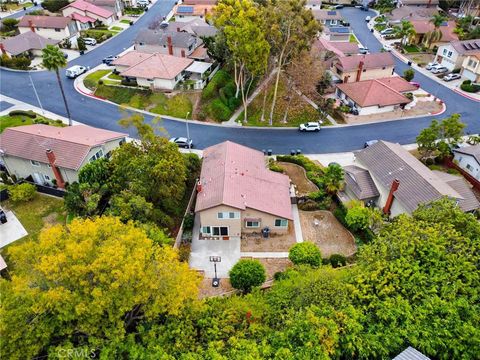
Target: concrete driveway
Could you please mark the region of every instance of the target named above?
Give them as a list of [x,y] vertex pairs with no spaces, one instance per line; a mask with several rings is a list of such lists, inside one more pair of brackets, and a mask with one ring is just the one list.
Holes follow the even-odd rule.
[[28,233],[12,211],[6,211],[7,223],[3,224],[0,224],[0,249],[7,245],[29,234]]

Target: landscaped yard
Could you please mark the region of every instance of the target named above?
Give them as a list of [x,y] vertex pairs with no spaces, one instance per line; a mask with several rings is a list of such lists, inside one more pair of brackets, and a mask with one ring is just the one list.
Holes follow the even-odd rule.
[[421,51],[416,45],[412,44],[407,44],[409,45],[404,45],[403,48],[407,53],[416,53]]
[[24,115],[14,115],[12,116],[8,115],[0,116],[0,133],[4,131],[5,128],[36,124],[47,124],[61,127],[65,126],[61,120],[54,120],[44,117],[40,115],[36,114],[36,117],[34,118]]
[[278,163],[284,171],[285,174],[288,175],[292,183],[296,185],[297,194],[301,196],[313,192],[318,191],[318,187],[314,184],[306,177],[306,173],[304,168],[298,165],[292,163],[282,162],[278,162]]
[[13,2],[11,3],[4,3],[3,2],[2,7],[5,7],[6,11],[14,11],[22,9],[25,7],[28,8],[33,6],[33,3],[31,2],[21,3],[23,4],[17,3],[13,3]]
[[355,240],[353,235],[339,222],[331,212],[322,210],[315,211],[299,211],[303,238],[306,241],[314,242],[319,248],[324,259],[334,254],[340,254],[348,257],[352,255],[356,252]]
[[130,24],[130,20],[122,19],[124,20],[120,20],[120,23],[126,24]]
[[263,238],[259,228],[257,233],[253,233],[249,234],[245,233],[242,235],[241,244],[241,252],[288,252],[291,247],[296,243],[295,233],[293,223],[288,229],[288,233],[284,234],[271,234],[269,238]]
[[84,79],[84,84],[87,88],[91,90],[95,90],[97,88],[98,82],[101,78],[105,76],[111,72],[111,70],[99,70],[87,75]]
[[353,43],[357,43],[358,45],[358,40],[354,34],[350,34],[349,38],[349,42]]

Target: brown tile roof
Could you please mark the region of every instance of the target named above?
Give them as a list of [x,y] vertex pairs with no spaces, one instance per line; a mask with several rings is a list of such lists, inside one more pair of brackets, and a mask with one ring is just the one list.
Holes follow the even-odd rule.
[[401,6],[403,7],[396,8],[389,14],[385,16],[393,21],[408,20],[413,20],[430,19],[434,14],[438,14],[438,9],[435,7],[428,7],[406,6]]
[[243,210],[249,208],[291,220],[292,216],[290,197],[290,182],[288,176],[271,171],[266,167],[265,158],[262,152],[228,141],[205,149],[200,179],[202,190],[197,196],[195,212],[205,210],[220,205],[226,205]]
[[41,50],[48,45],[54,45],[60,42],[57,40],[47,39],[41,36],[36,33],[29,31],[30,32],[23,33],[10,38],[7,38],[3,41],[1,43],[6,51],[12,55],[16,56],[27,51],[34,50]]
[[173,9],[174,9],[174,14],[177,16],[181,15],[194,16],[203,16],[207,14],[211,13],[215,5],[186,5],[180,4],[182,5],[175,5]]
[[376,80],[387,86],[398,92],[402,93],[417,90],[416,86],[407,81],[403,78],[399,76],[391,76],[393,77],[383,78],[378,79]]
[[373,198],[379,196],[378,190],[375,184],[368,171],[355,165],[348,165],[343,168],[345,173],[345,178],[346,186],[352,190],[352,191],[359,200],[363,200]]
[[207,50],[205,46],[201,46],[197,48],[187,57],[194,59],[198,59],[201,60],[206,59],[208,58],[208,54]]
[[173,79],[190,65],[194,62],[192,59],[185,58],[156,53],[137,63],[119,74],[123,76],[150,79],[158,78],[163,79]]
[[73,7],[71,8],[77,9],[84,12],[89,12],[100,17],[107,19],[113,16],[113,12],[107,9],[82,0],[76,0],[65,7],[63,8]]
[[332,42],[321,38],[314,41],[313,47],[320,51],[328,50],[332,52],[341,57],[348,55],[358,54],[359,48],[356,43],[346,42]]
[[183,3],[185,5],[215,5],[217,4],[217,0],[184,0]]
[[343,18],[339,11],[333,10],[312,10],[315,19],[320,20],[342,20]]
[[401,3],[404,5],[437,5],[439,4],[439,0],[401,0]]
[[9,128],[5,129],[0,136],[0,149],[7,155],[13,156],[25,159],[38,161],[44,163],[48,163],[48,159],[46,155],[46,150],[51,149],[55,154],[58,166],[64,168],[78,170],[87,155],[92,147],[98,146],[115,139],[119,139],[127,136],[127,134],[105,130],[83,125],[78,125],[61,128],[47,125],[36,124]]
[[370,173],[375,181],[377,182],[388,192],[394,179],[398,179],[400,183],[399,187],[394,196],[409,212],[413,211],[421,204],[430,202],[445,196],[456,199],[463,200],[463,197],[448,184],[440,178],[400,145],[384,141],[380,141],[356,153],[356,158],[360,165],[366,168]]
[[[394,86],[404,91],[407,85],[401,87],[402,81],[386,81],[383,79],[376,79],[372,80],[366,80],[357,82],[338,84],[337,87],[340,90],[357,104],[361,107],[376,106],[384,106],[404,104],[408,103],[412,101],[400,93],[397,89],[385,84],[390,82]],[[416,88],[410,84],[415,90]]]
[[29,27],[29,21],[32,21],[34,27],[45,28],[58,28],[63,29],[67,27],[69,23],[73,21],[70,17],[56,16],[40,16],[24,15],[17,26],[20,27]]
[[393,67],[395,63],[392,55],[388,52],[383,52],[385,53],[380,53],[361,55],[348,56],[344,57],[340,57],[336,63],[336,67],[337,67],[346,72],[352,71],[356,71],[359,67],[360,62],[363,62],[363,69],[376,69],[386,67]]
[[[453,32],[456,26],[455,21],[447,21],[445,25],[440,26],[439,28],[442,34],[441,41],[445,42],[449,42],[453,41],[458,40],[458,36]],[[428,20],[412,20],[411,22],[415,30],[418,35],[425,34],[435,29],[434,25]]]
[[457,52],[458,53],[462,55],[479,55],[480,53],[480,39],[475,39],[471,40],[457,41],[452,41],[450,44]]
[[464,212],[468,212],[480,208],[480,203],[473,192],[469,183],[461,176],[454,175],[439,171],[434,170],[433,172],[442,180],[452,187],[463,199],[459,200],[458,205]]

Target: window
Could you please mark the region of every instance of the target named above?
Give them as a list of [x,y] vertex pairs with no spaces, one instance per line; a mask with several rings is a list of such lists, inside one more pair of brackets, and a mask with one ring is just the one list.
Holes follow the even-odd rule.
[[55,28],[55,32],[59,32],[62,30],[59,28]]
[[468,66],[471,67],[475,67],[477,66],[477,62],[473,60],[469,60],[468,62]]
[[228,227],[221,227],[213,226],[212,228],[211,226],[213,236],[228,236]]
[[103,150],[101,149],[95,153],[89,160],[89,162],[91,162],[100,158],[104,156]]
[[48,175],[44,175],[44,177],[46,181],[50,181],[51,179]]
[[275,227],[287,227],[288,225],[288,220],[286,219],[275,219]]
[[468,165],[467,163],[466,168],[471,171],[473,170],[473,167],[469,164]]
[[240,213],[238,212],[218,212],[217,214],[217,218],[220,219],[239,219],[240,217]]
[[30,160],[31,164],[34,166],[38,166],[39,167],[40,166],[40,162],[32,160]]
[[245,221],[245,227],[250,228],[259,228],[260,226],[260,221],[252,221],[249,220]]
[[443,55],[446,55],[447,53],[447,49],[443,49]]
[[337,20],[331,20],[330,23],[332,25],[337,25]]
[[211,230],[210,226],[203,226],[201,230],[202,234],[211,234]]

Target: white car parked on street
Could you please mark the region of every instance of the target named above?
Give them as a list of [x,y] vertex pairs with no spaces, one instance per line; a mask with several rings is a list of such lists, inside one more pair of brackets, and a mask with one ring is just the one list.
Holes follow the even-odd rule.
[[316,132],[320,131],[320,124],[317,122],[307,122],[309,123],[300,124],[299,127],[299,131],[306,132]]

